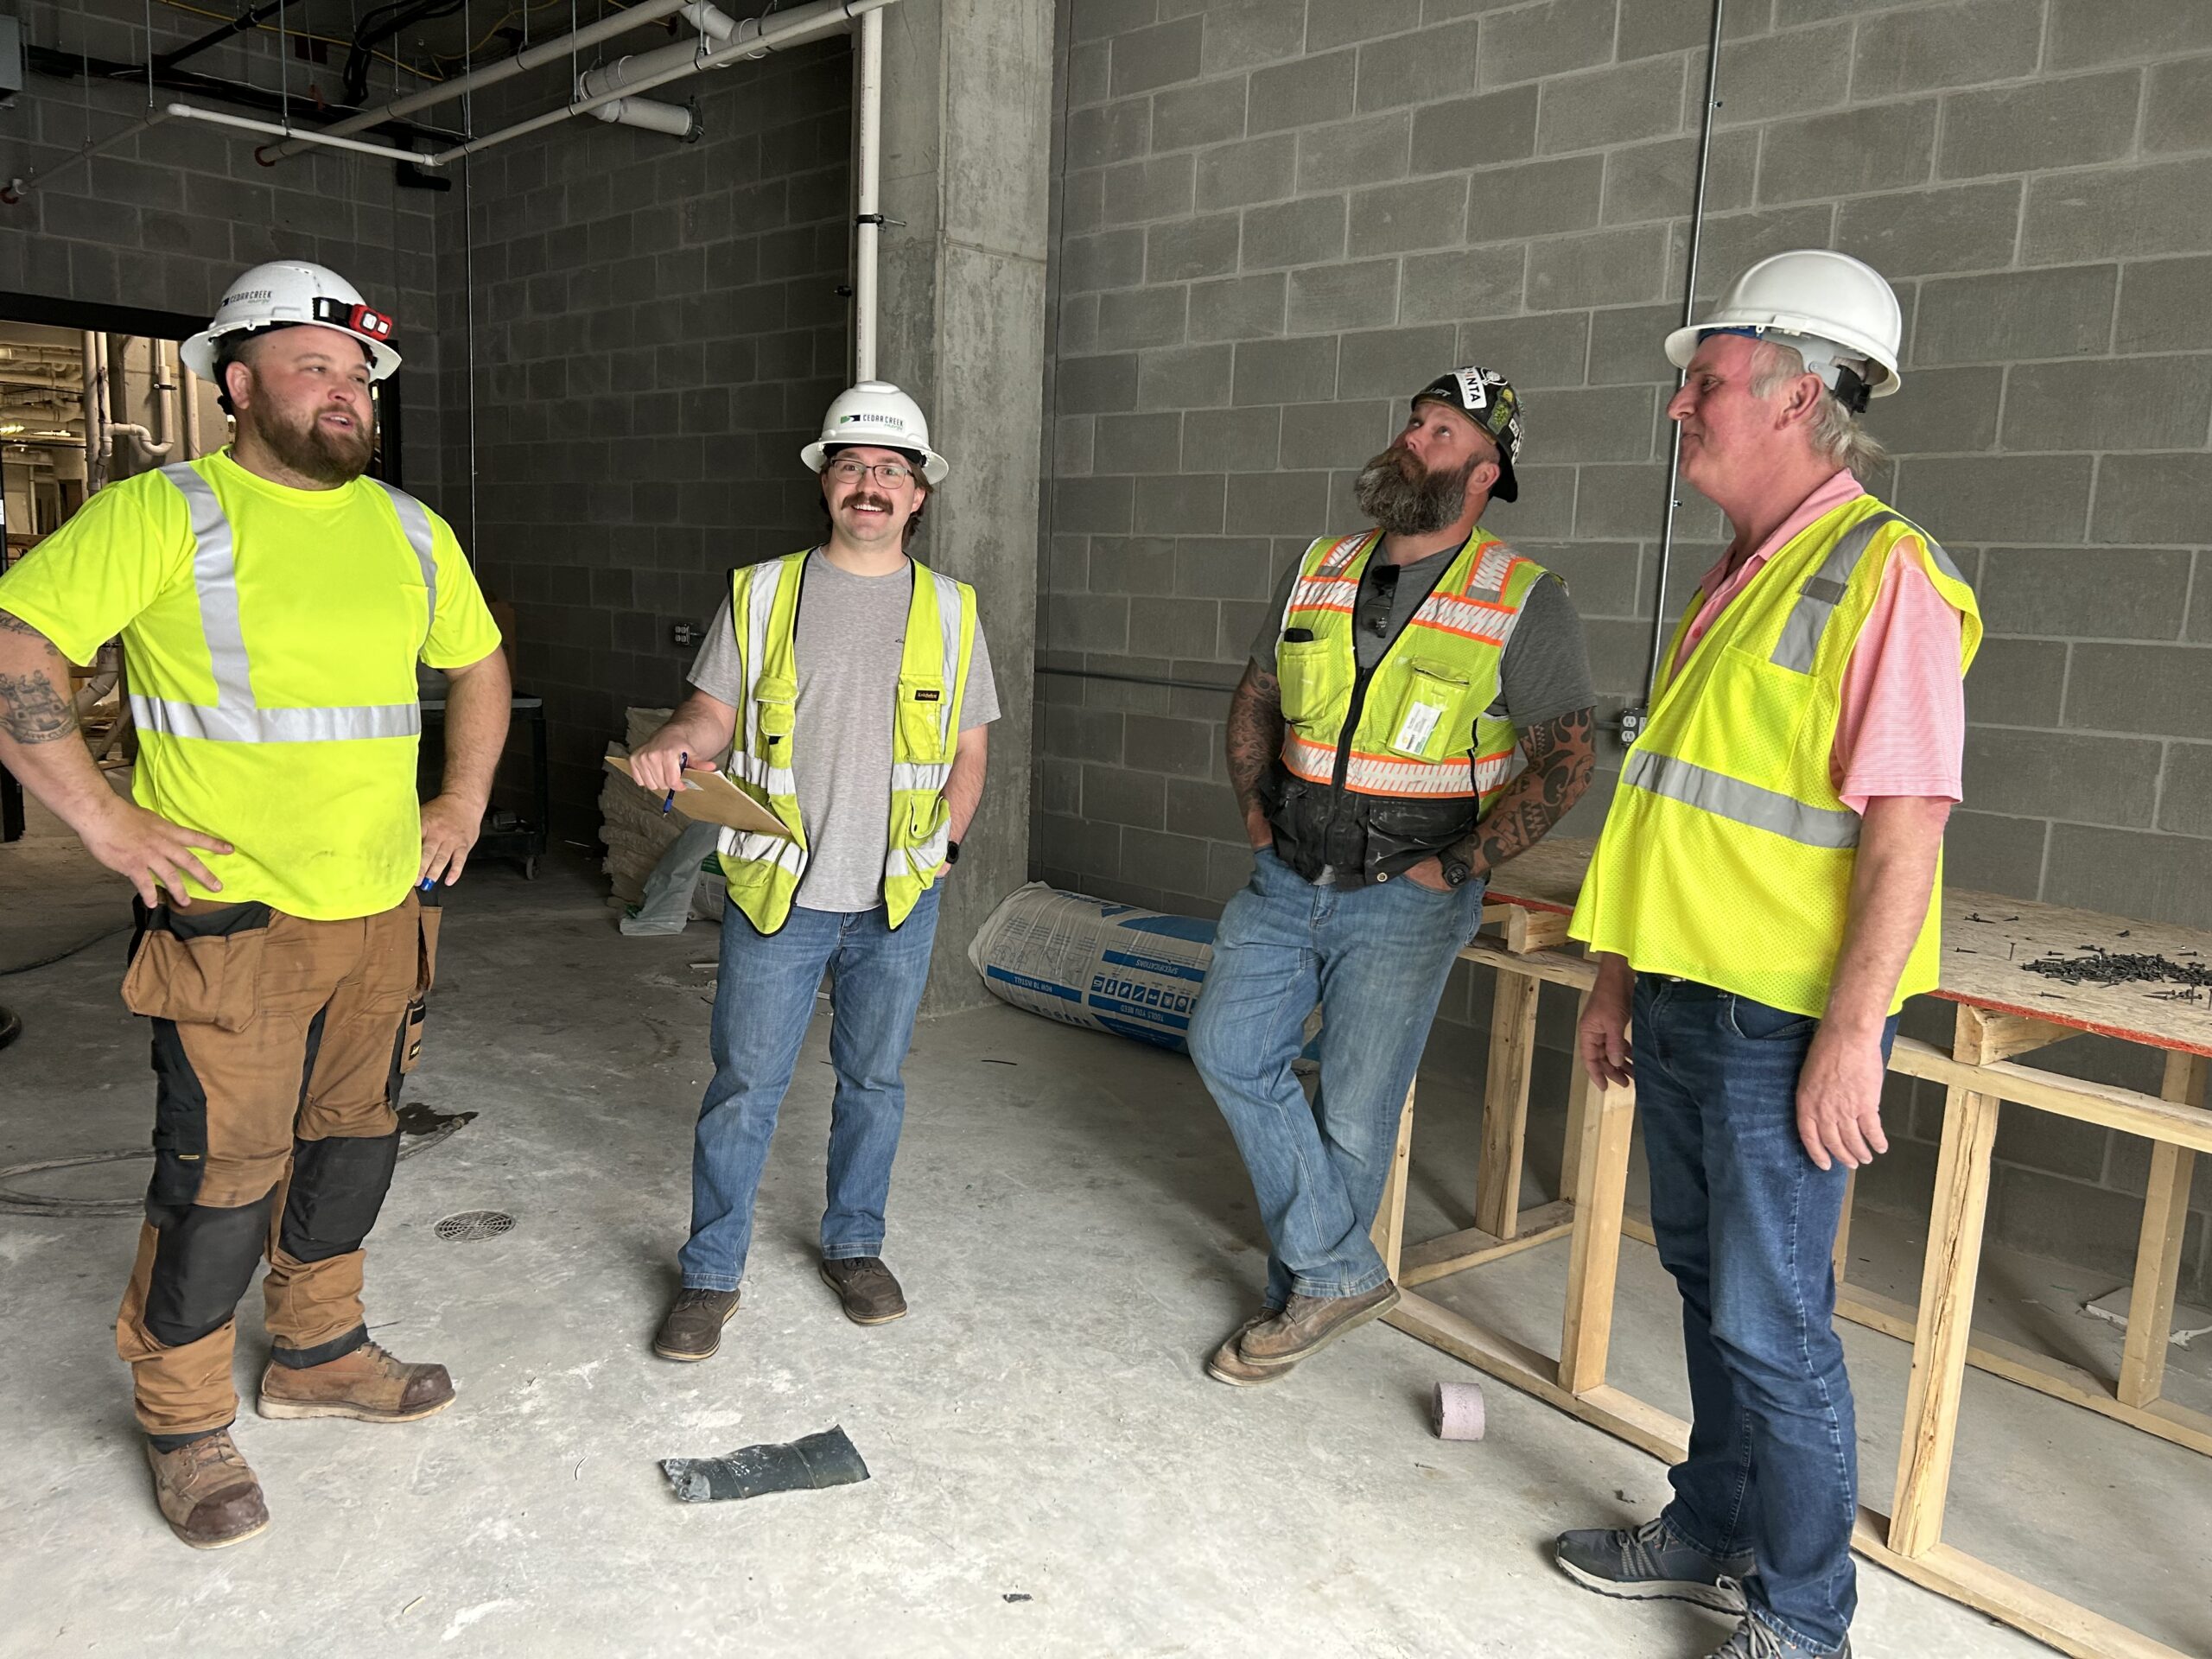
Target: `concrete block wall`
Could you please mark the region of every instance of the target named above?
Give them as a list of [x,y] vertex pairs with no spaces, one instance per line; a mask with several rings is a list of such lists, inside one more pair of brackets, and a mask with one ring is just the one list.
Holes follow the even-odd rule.
[[[587,841],[595,830],[603,745],[622,732],[625,706],[667,706],[680,696],[696,647],[672,642],[676,624],[705,625],[725,594],[729,568],[809,544],[823,530],[817,488],[797,454],[848,377],[850,100],[849,48],[842,36],[700,77],[677,90],[698,100],[704,136],[696,144],[589,120],[567,123],[472,157],[466,190],[446,198],[438,269],[449,474],[464,504],[474,466],[478,567],[486,588],[517,606],[520,688],[547,699],[556,830]],[[510,81],[478,107],[479,131],[534,112],[560,96],[560,73]]]
[[[1662,336],[1680,314],[1711,10],[1706,0],[1071,0],[1060,156],[1055,398],[1040,572],[1039,746],[1033,861],[1047,880],[1137,902],[1210,913],[1249,868],[1219,758],[1221,715],[1273,582],[1312,536],[1359,528],[1349,480],[1402,420],[1404,397],[1442,367],[1474,359],[1506,372],[1525,393],[1529,436],[1522,499],[1491,522],[1570,580],[1608,714],[1642,693],[1649,648],[1668,453]],[[1835,245],[1872,261],[1895,284],[1907,315],[1906,388],[1872,416],[1897,457],[1873,486],[1930,527],[1977,583],[1990,634],[1970,683],[1967,799],[1949,840],[1954,883],[2200,925],[2212,915],[2212,7],[2166,0],[1731,0],[1699,289],[1712,295],[1754,257],[1790,245]],[[2019,1112],[2004,1133],[1992,1234],[2127,1272],[2143,1174],[2139,1145]],[[1872,1204],[1923,1202],[1941,1100],[1901,1098],[1899,1151],[1861,1185]],[[1687,491],[1663,608],[1669,621],[1725,535],[1711,506]],[[2133,1076],[2141,1062],[2094,1039],[2058,1050],[2056,1063]],[[2201,1291],[2212,1271],[2203,1213],[2190,1220],[2189,1279]],[[1594,834],[1610,790],[1610,769],[1566,831]],[[1445,1014],[1479,1024],[1485,995],[1455,982]]]
[[[254,136],[173,120],[65,170],[0,212],[0,291],[207,317],[231,277],[252,264],[279,257],[304,257],[343,272],[376,304],[394,313],[405,365],[394,384],[404,401],[402,475],[408,488],[450,514],[440,474],[433,195],[397,188],[391,165],[372,158],[320,154],[265,168],[253,159]],[[23,92],[0,111],[0,177],[20,177],[53,166],[92,137],[103,137],[143,117],[149,98],[144,84],[31,74]],[[27,45],[137,65],[207,32],[209,19],[154,7],[150,43],[141,0],[27,0],[14,9]],[[334,85],[335,67],[286,60],[265,32],[194,57],[188,67],[308,100],[315,84]],[[223,108],[210,99],[158,90],[158,102],[179,99]],[[388,78],[378,80],[382,97],[393,96]]]

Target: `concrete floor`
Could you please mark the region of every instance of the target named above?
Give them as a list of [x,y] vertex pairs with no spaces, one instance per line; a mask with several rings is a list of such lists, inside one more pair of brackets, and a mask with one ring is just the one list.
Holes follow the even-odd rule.
[[[1724,1628],[1694,1609],[1605,1601],[1560,1579],[1543,1548],[1558,1528],[1643,1516],[1664,1500],[1664,1471],[1644,1455],[1497,1385],[1484,1443],[1440,1444],[1425,1422],[1431,1382],[1476,1375],[1400,1333],[1374,1325],[1276,1387],[1235,1393],[1205,1379],[1199,1362],[1255,1297],[1262,1240],[1234,1148],[1185,1061],[997,1007],[925,1023],[917,1037],[888,1254],[914,1304],[909,1319],[868,1332],[844,1321],[811,1268],[830,1079],[817,1020],[764,1186],[745,1305],[715,1362],[677,1367],[647,1351],[687,1216],[689,1132],[702,1079],[712,933],[625,941],[579,860],[555,858],[535,885],[497,866],[474,870],[452,903],[429,1052],[408,1096],[481,1117],[402,1166],[370,1253],[372,1326],[402,1357],[443,1361],[461,1389],[454,1408],[413,1427],[240,1420],[238,1440],[264,1480],[276,1526],[238,1549],[199,1555],[173,1541],[155,1512],[109,1328],[136,1223],[0,1216],[0,1653],[340,1653],[1000,1656],[1500,1656],[1699,1659]],[[2203,1573],[2212,1494],[2203,1460],[2014,1387],[1975,1376],[1954,1495],[1954,1541],[2130,1619],[2187,1652],[2212,1648]],[[0,1062],[0,1165],[143,1145],[149,1115],[143,1033],[117,1002],[117,946],[0,982],[29,1033]],[[654,1461],[794,1437],[842,1423],[874,1471],[864,1485],[720,1505],[678,1506]],[[1858,1650],[1868,1656],[2014,1656],[2042,1651],[2022,1636],[1863,1566]],[[1425,1096],[1414,1204],[1417,1233],[1464,1224],[1472,1136],[1465,1069],[1443,1055]],[[1675,1300],[1649,1250],[1626,1250],[1613,1381],[1681,1409]],[[0,968],[34,957],[32,921],[86,900],[99,876],[47,837],[0,851]],[[1534,1252],[1442,1290],[1444,1299],[1546,1345],[1554,1338],[1562,1248]],[[1887,1491],[1905,1372],[1902,1344],[1850,1330],[1869,1490]],[[50,1192],[130,1193],[143,1166],[124,1162],[46,1179]],[[486,1207],[517,1218],[496,1241],[440,1243],[438,1218]],[[242,1309],[239,1379],[249,1390],[264,1348],[256,1295]],[[1896,1228],[1861,1231],[1871,1260]],[[113,889],[75,920],[113,915]]]

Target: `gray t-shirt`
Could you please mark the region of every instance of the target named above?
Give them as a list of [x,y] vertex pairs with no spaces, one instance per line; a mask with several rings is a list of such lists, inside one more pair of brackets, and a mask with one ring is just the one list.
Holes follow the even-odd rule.
[[[1501,702],[1520,731],[1596,704],[1581,625],[1562,581],[1551,579],[1538,582],[1526,594],[1521,616],[1500,662]],[[1355,664],[1362,671],[1374,667],[1460,550],[1451,549],[1400,566],[1385,631],[1379,635],[1358,623],[1370,614],[1379,560],[1370,558],[1355,609]],[[1294,565],[1278,588],[1251,647],[1251,660],[1272,674],[1284,616],[1299,570]]]
[[[798,690],[791,746],[796,788],[810,856],[794,902],[804,908],[847,912],[870,910],[880,902],[889,824],[893,710],[912,580],[912,566],[889,575],[864,578],[841,569],[817,550],[805,563],[796,636]],[[696,688],[734,707],[742,703],[745,686],[727,594],[689,677]],[[963,733],[996,720],[1000,712],[987,646],[978,626],[959,723]]]

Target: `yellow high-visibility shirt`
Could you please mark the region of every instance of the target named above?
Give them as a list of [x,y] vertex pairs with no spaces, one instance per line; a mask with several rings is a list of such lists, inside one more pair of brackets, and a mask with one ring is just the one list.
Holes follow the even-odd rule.
[[121,634],[140,743],[133,798],[159,816],[231,842],[234,854],[201,855],[229,901],[257,900],[310,920],[363,917],[401,903],[419,869],[417,660],[440,669],[470,666],[499,648],[500,635],[450,527],[413,499],[366,477],[327,492],[289,488],[245,470],[226,451],[112,484],[0,579],[0,607],[36,628],[73,662],[89,662],[107,639]]

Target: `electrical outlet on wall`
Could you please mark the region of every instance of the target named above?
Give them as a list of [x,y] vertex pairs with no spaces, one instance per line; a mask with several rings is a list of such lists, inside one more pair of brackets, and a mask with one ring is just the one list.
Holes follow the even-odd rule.
[[692,646],[697,643],[698,630],[693,624],[684,621],[678,621],[673,625],[671,634],[673,643],[678,646]]

